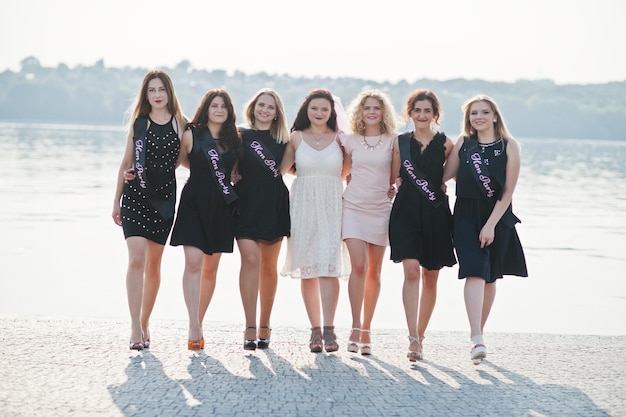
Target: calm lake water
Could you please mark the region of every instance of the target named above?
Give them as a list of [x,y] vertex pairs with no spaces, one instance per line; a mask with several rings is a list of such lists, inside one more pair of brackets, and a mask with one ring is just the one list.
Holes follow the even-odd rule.
[[[128,318],[125,288],[126,249],[121,229],[110,220],[115,179],[125,142],[125,134],[120,128],[70,125],[31,125],[0,123],[0,231],[0,315],[101,317]],[[518,229],[527,256],[530,278],[506,277],[498,283],[498,295],[486,331],[545,333],[626,335],[626,141],[613,142],[593,140],[519,139],[522,144],[522,170],[514,201],[515,212],[523,220]],[[236,329],[243,329],[243,316],[238,287],[239,256],[237,252],[222,257],[215,296],[207,320],[230,321]],[[182,290],[183,248],[167,247],[163,258],[162,285],[152,319],[187,319]],[[456,279],[457,268],[441,270],[438,301],[430,326],[432,330],[468,330],[463,300],[463,282]],[[383,270],[383,284],[373,328],[405,328],[401,299],[402,267],[387,260]],[[309,326],[300,295],[299,281],[280,277],[272,326]],[[351,323],[346,282],[342,284],[336,323],[339,328],[349,328]],[[182,168],[177,172],[180,191],[189,172]],[[284,258],[285,244],[279,260],[279,270]],[[448,191],[453,196],[454,184],[450,182]]]

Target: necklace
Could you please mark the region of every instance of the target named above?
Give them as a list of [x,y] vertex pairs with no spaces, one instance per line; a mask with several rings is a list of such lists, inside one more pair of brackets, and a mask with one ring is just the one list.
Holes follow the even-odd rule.
[[496,140],[492,142],[484,144],[479,142],[479,146],[481,147],[481,153],[484,153],[486,148],[489,148],[497,144],[501,144],[501,145],[499,150],[494,150],[495,156],[497,156],[501,153],[503,152],[504,145],[501,137]]
[[316,146],[316,148],[319,148],[323,138],[324,140],[325,138],[325,134],[326,136],[327,132],[322,133],[320,137],[318,139],[318,136],[316,134],[311,131],[311,134],[314,138]]
[[363,139],[361,143],[367,150],[372,151],[379,149],[382,145],[383,144],[382,139],[382,133],[379,137],[378,142],[374,145],[373,146],[368,143],[366,138],[363,134]]

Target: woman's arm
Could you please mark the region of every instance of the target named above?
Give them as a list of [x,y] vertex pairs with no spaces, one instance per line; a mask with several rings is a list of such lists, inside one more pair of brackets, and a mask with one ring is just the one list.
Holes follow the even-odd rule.
[[507,150],[506,178],[501,197],[496,203],[487,221],[481,230],[479,237],[482,247],[489,245],[493,242],[495,235],[495,227],[512,202],[512,198],[519,176],[521,162],[520,153],[520,147],[518,142],[514,139],[508,139]]
[[[450,146],[453,142],[449,139],[446,140],[446,161],[444,167],[443,180],[441,181],[445,184],[449,180],[456,177],[460,161],[459,160],[459,151],[463,143],[463,138],[464,137],[460,136],[454,146]],[[448,140],[450,141],[450,145],[448,144]],[[447,148],[450,147],[450,150]]]
[[291,134],[290,140],[287,142],[281,163],[280,169],[283,176],[288,173],[295,174],[293,167],[295,163],[295,150],[297,146],[296,143],[297,140],[299,144],[299,138],[296,137],[296,131]]
[[120,205],[125,181],[124,176],[125,171],[131,170],[133,167],[133,161],[132,157],[133,151],[133,133],[131,129],[128,134],[124,154],[118,170],[118,173],[116,181],[116,186],[113,204],[112,216],[113,220],[116,224],[121,226],[121,205]]

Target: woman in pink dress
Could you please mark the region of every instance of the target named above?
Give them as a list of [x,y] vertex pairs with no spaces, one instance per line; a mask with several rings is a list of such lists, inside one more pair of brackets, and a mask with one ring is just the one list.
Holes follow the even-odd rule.
[[356,354],[360,350],[363,355],[371,354],[370,328],[381,287],[380,277],[385,250],[388,245],[388,224],[392,203],[388,193],[395,179],[390,175],[395,134],[395,111],[388,97],[379,90],[371,90],[360,93],[350,105],[350,121],[352,134],[342,134],[340,138],[344,151],[344,172],[349,172],[348,183],[343,194],[342,229],[342,238],[346,244],[350,256],[351,268],[348,285],[352,317],[352,328],[348,343],[347,350]]

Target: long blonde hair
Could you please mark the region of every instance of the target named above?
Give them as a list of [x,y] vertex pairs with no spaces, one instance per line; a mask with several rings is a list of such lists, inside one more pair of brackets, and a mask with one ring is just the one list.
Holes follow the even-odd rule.
[[274,98],[276,105],[276,117],[272,121],[270,128],[270,135],[275,138],[277,143],[283,144],[289,141],[290,137],[285,114],[283,102],[279,94],[274,90],[270,88],[262,88],[256,92],[252,99],[248,103],[245,110],[245,116],[248,123],[251,128],[255,128],[255,121],[254,110],[258,100],[263,95],[268,95]]
[[508,130],[504,119],[495,100],[487,95],[477,95],[467,100],[463,105],[462,108],[464,114],[461,128],[465,136],[471,136],[476,134],[476,132],[471,125],[470,120],[470,110],[472,105],[477,102],[485,102],[490,106],[494,114],[496,120],[494,123],[494,127],[496,138],[501,137],[506,140],[514,138]]

